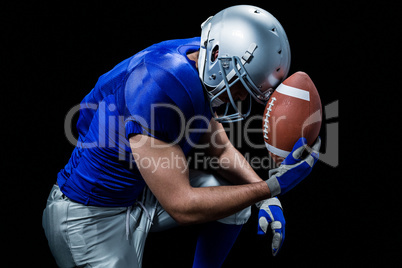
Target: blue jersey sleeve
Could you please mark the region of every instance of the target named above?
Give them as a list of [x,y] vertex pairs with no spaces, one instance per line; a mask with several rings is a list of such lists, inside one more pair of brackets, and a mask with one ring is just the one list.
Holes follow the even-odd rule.
[[190,98],[184,86],[171,72],[156,64],[143,62],[134,69],[126,81],[125,90],[125,99],[127,114],[125,121],[125,134],[127,139],[134,134],[142,134],[150,136],[169,143],[179,143],[184,136],[186,121],[194,115],[194,109]]

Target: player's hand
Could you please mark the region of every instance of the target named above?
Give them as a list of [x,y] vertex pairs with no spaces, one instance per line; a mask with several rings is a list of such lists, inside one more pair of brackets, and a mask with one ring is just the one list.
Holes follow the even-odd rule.
[[310,153],[306,157],[302,158],[303,153],[307,149],[306,138],[301,138],[297,141],[292,150],[278,168],[269,171],[269,177],[267,181],[266,181],[271,192],[271,197],[284,194],[295,186],[305,178],[311,171],[313,167],[317,161],[319,157],[319,151],[321,144],[320,136],[318,137],[315,143],[312,147]]
[[285,226],[286,222],[282,211],[282,207],[280,201],[276,198],[271,198],[260,202],[255,205],[259,207],[258,222],[258,230],[257,235],[265,235],[268,229],[268,225],[270,225],[273,234],[272,243],[272,252],[273,256],[276,256],[280,249],[282,245],[285,238]]

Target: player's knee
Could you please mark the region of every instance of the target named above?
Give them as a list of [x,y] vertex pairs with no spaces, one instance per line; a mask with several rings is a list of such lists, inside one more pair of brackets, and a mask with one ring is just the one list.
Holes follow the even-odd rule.
[[189,173],[190,180],[190,184],[194,187],[211,187],[215,186],[228,185],[229,183],[222,178],[214,174],[208,173],[202,171],[194,170],[190,170],[190,175]]
[[215,173],[210,173],[202,171],[196,170],[190,170],[190,174],[189,174],[191,186],[196,187],[210,187],[219,186],[232,185],[232,183],[231,183],[219,175]]
[[250,217],[251,213],[251,207],[248,207],[232,215],[217,221],[226,224],[242,225],[246,223]]

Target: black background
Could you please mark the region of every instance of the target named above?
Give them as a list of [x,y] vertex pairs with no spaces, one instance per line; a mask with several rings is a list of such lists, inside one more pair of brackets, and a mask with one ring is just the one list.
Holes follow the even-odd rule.
[[[309,178],[281,199],[287,223],[285,243],[279,255],[273,259],[270,253],[270,239],[256,236],[257,212],[254,207],[252,218],[244,227],[223,267],[281,267],[289,265],[327,267],[341,265],[345,267],[366,264],[385,266],[399,266],[401,247],[399,185],[398,163],[402,158],[389,152],[398,152],[398,141],[391,136],[398,131],[398,95],[400,88],[395,82],[399,66],[397,41],[401,36],[395,7],[386,3],[354,1],[343,3],[337,2],[241,1],[165,2],[112,1],[39,3],[32,2],[17,2],[1,9],[2,42],[1,46],[2,78],[2,148],[1,174],[2,203],[1,232],[7,253],[1,258],[6,267],[55,267],[41,224],[41,217],[48,194],[59,170],[66,164],[73,148],[64,135],[64,119],[70,108],[79,103],[96,82],[99,76],[127,57],[152,44],[164,40],[199,36],[201,22],[228,6],[245,3],[260,6],[274,15],[286,30],[292,50],[291,73],[301,70],[308,73],[318,88],[323,106],[339,100],[339,116],[328,121],[324,118],[321,136],[325,139],[325,125],[331,123],[339,123],[339,165],[335,168],[319,161]],[[144,258],[144,267],[191,267],[198,225],[150,235],[147,241]],[[266,149],[256,150],[243,143],[240,150],[253,156],[266,157]],[[263,114],[263,107],[254,105],[253,112]],[[255,134],[253,138],[262,144],[262,136]],[[256,170],[263,178],[267,170]]]

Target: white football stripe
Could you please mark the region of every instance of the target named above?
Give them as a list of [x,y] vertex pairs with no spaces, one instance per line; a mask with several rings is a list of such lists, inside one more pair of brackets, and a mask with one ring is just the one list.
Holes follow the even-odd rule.
[[266,142],[265,141],[265,145],[268,150],[272,153],[281,157],[282,157],[286,158],[290,152],[288,151],[282,150],[271,145]]
[[304,90],[286,85],[282,83],[277,87],[276,91],[282,94],[297,98],[308,101],[310,101],[310,98],[309,91]]

